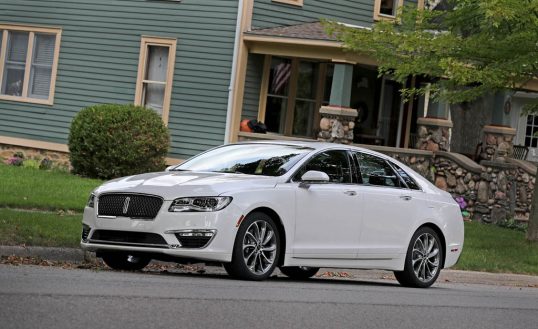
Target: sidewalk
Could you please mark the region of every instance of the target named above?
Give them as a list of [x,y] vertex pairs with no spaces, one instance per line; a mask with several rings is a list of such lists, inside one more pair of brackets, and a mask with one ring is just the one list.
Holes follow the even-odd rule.
[[[538,276],[500,273],[492,273],[444,269],[441,273],[437,283],[446,283],[480,284],[519,287],[533,287],[538,288]],[[12,246],[0,246],[0,256],[5,256],[32,257],[50,261],[77,263],[81,263],[85,261],[85,254],[81,249],[66,248],[30,247]],[[391,271],[345,269],[326,269],[322,268],[318,273],[318,277],[329,279],[343,279],[350,280],[367,281],[371,280],[376,281],[385,280],[394,281],[395,279]],[[210,274],[221,274],[225,271],[220,267],[206,267],[204,272]],[[94,259],[92,254],[87,254],[86,259]]]

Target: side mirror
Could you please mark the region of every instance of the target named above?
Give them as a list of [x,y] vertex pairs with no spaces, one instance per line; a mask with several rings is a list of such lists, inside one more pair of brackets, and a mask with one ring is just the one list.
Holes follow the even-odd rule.
[[299,185],[300,188],[304,188],[308,189],[309,188],[311,184],[327,183],[330,181],[330,177],[325,173],[320,171],[310,170],[301,176],[301,182]]
[[175,168],[176,167],[178,166],[176,165],[170,165],[172,166],[168,166],[165,170],[167,172],[168,172]]

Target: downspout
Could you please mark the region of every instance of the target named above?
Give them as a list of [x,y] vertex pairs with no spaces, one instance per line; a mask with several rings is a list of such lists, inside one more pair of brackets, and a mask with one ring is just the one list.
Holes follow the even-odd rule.
[[232,68],[229,89],[229,94],[227,108],[226,125],[225,130],[224,143],[226,144],[229,142],[232,129],[232,119],[234,91],[234,87],[236,83],[236,74],[238,63],[238,56],[240,44],[243,13],[243,4],[244,0],[238,0],[238,11],[236,25],[236,30],[235,35],[233,56],[232,63]]

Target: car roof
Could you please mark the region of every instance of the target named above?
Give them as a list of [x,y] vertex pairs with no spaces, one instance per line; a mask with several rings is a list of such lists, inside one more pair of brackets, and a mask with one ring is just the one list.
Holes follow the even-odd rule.
[[320,150],[338,148],[342,148],[351,149],[367,153],[376,154],[385,158],[389,157],[384,154],[365,148],[347,144],[334,143],[317,141],[313,140],[312,141],[300,140],[261,140],[259,141],[243,141],[236,144],[270,144],[285,145],[311,148],[315,150]]

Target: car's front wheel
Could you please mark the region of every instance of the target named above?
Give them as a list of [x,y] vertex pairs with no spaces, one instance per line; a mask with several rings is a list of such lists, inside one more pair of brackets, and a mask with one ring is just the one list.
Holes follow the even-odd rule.
[[133,271],[140,270],[147,266],[150,262],[152,260],[148,257],[121,252],[108,252],[100,254],[105,264],[111,268],[116,270]]
[[281,267],[279,268],[282,273],[290,278],[300,280],[304,280],[310,278],[316,274],[319,270],[319,268],[317,267],[292,266],[291,266],[289,267]]
[[278,230],[274,222],[271,217],[264,213],[259,212],[255,212],[248,215],[244,220],[238,230],[235,241],[232,256],[232,261],[223,265],[228,274],[236,278],[248,280],[261,280],[265,279],[271,275],[278,262],[280,247],[280,239]]
[[443,251],[441,242],[439,237],[435,231],[428,227],[421,227],[416,231],[411,240],[408,249],[406,257],[404,270],[394,272],[396,278],[402,286],[411,287],[426,288],[432,285],[437,279],[440,273],[443,256]]

